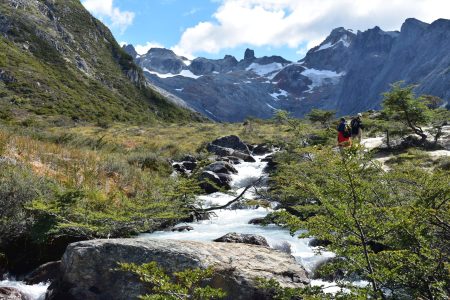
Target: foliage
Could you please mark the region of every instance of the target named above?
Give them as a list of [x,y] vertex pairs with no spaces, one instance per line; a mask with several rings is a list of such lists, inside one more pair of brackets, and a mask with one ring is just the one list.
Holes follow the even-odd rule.
[[[76,123],[82,121],[97,121],[101,122],[118,121],[133,123],[155,123],[159,121],[185,121],[199,118],[189,111],[180,108],[169,102],[159,94],[143,85],[144,78],[142,72],[116,42],[108,29],[99,21],[93,18],[78,1],[66,0],[49,4],[44,1],[24,2],[25,9],[15,9],[7,3],[0,4],[2,15],[8,24],[12,24],[0,38],[0,68],[12,79],[1,85],[0,104],[4,109],[0,115],[0,119],[21,121],[24,117],[31,119],[48,119],[41,116],[66,116]],[[46,9],[53,17],[44,17],[40,9]],[[91,32],[90,36],[84,33]]]
[[447,171],[437,171],[431,173],[408,164],[401,165],[389,173],[385,173],[375,161],[371,160],[370,156],[356,148],[345,149],[337,153],[325,148],[321,150],[313,149],[304,149],[304,154],[301,159],[291,160],[292,155],[284,154],[277,159],[280,163],[279,170],[274,178],[274,195],[278,196],[287,210],[273,214],[277,223],[290,229],[292,233],[302,229],[309,230],[301,236],[313,236],[318,239],[328,241],[326,248],[342,258],[339,264],[331,267],[329,271],[344,270],[347,279],[357,277],[370,281],[370,290],[366,291],[370,297],[386,298],[386,290],[393,297],[401,297],[407,294],[415,298],[444,299],[448,294],[450,276],[448,266],[450,245],[448,241],[450,218],[450,177]]
[[141,265],[123,263],[119,264],[121,270],[136,274],[143,283],[147,284],[150,293],[145,295],[140,296],[140,299],[149,300],[163,299],[166,300],[175,300],[192,299],[196,300],[209,299],[223,299],[227,294],[221,289],[217,289],[203,284],[206,280],[211,279],[214,274],[214,269],[210,267],[206,269],[187,269],[180,272],[176,272],[171,276],[167,275],[165,271],[155,262],[151,262]]
[[391,118],[401,121],[408,128],[414,133],[420,136],[423,143],[427,138],[427,134],[423,127],[431,124],[433,128],[434,144],[436,144],[441,132],[442,128],[448,121],[450,117],[450,114],[448,110],[441,108],[435,103],[439,102],[435,98],[428,96],[416,97],[413,92],[414,85],[403,87],[401,82],[397,82],[392,85],[392,90],[384,94],[383,107],[384,112]]
[[329,128],[330,124],[336,113],[336,111],[331,111],[316,109],[312,109],[308,114],[307,116],[310,121],[314,123],[319,123],[323,126],[327,128]]

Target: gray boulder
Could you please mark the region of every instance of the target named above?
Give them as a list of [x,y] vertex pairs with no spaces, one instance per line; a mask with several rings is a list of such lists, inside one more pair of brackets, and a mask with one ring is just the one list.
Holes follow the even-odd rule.
[[218,161],[208,165],[205,169],[206,171],[210,171],[216,173],[233,174],[237,174],[238,172],[234,166],[229,163],[225,161]]
[[249,150],[247,145],[237,136],[233,135],[229,135],[231,136],[227,136],[219,138],[213,141],[211,144],[218,146],[235,150],[237,150],[244,153],[249,155],[251,154]]
[[256,162],[255,158],[248,154],[238,151],[234,151],[232,154],[232,156],[234,156],[245,161],[246,162]]
[[217,158],[217,161],[225,161],[232,164],[236,165],[241,163],[241,160],[239,158],[232,156],[224,156],[226,157],[221,157]]
[[114,239],[109,240],[95,240],[80,242],[69,245],[62,259],[62,275],[58,281],[51,285],[47,294],[47,299],[73,299],[88,300],[105,299],[116,300],[135,299],[146,292],[144,287],[135,276],[116,269],[119,262],[135,263],[139,264],[155,261],[168,272],[174,272],[183,270],[187,268],[205,268],[211,265],[216,269],[216,273],[209,283],[212,287],[224,289],[227,293],[227,299],[270,299],[270,297],[258,289],[255,281],[256,277],[275,280],[285,287],[303,287],[310,282],[303,267],[297,264],[294,258],[287,254],[264,247],[242,244],[212,243],[189,241],[138,239]]
[[52,261],[54,262],[49,262],[42,265],[37,268],[27,275],[24,279],[25,282],[30,285],[37,284],[44,282],[52,281],[57,278],[60,274],[60,269],[61,261]]
[[[200,187],[207,193],[213,193],[219,191],[218,187],[219,188],[229,189],[231,188],[230,184],[232,180],[231,176],[227,174],[221,173],[216,173],[209,171],[203,171],[199,178],[200,182]],[[211,182],[215,184],[217,186],[214,186]]]
[[207,145],[207,150],[210,152],[215,154],[219,156],[232,156],[234,152],[234,150],[230,148],[222,147],[211,143]]
[[260,145],[256,145],[258,146],[254,147],[253,152],[252,150],[253,155],[264,155],[272,152],[271,148],[269,146],[262,144]]
[[229,233],[219,238],[214,240],[214,242],[235,243],[239,243],[255,245],[269,247],[269,245],[267,241],[264,237],[258,235],[237,233],[233,232],[234,233]]
[[177,226],[179,227],[172,228],[171,231],[173,232],[177,231],[178,232],[189,231],[194,230],[194,228],[190,226]]

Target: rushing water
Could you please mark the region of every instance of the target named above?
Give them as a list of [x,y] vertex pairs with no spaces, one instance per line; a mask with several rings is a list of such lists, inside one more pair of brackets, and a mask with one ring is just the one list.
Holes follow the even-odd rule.
[[[236,210],[226,209],[214,211],[216,215],[210,220],[191,223],[187,224],[195,229],[188,232],[159,231],[149,234],[141,234],[140,238],[151,238],[185,240],[207,241],[211,241],[224,235],[231,232],[254,234],[265,237],[271,247],[288,243],[291,249],[291,253],[296,259],[298,263],[303,265],[307,271],[313,270],[316,265],[334,255],[329,252],[323,252],[319,255],[315,253],[313,248],[308,246],[310,239],[300,239],[295,236],[291,236],[288,230],[283,229],[275,225],[264,226],[248,224],[251,219],[264,217],[274,209],[268,208],[258,207],[260,208],[234,209]],[[256,156],[256,162],[252,163],[244,162],[234,166],[238,170],[238,174],[232,176],[232,191],[228,194],[218,192],[213,194],[200,196],[198,198],[203,201],[205,207],[224,205],[241,193],[245,187],[262,178],[262,183],[267,177],[263,170],[268,164],[261,160],[266,156]],[[0,281],[0,287],[6,286],[16,288],[33,300],[40,300],[44,299],[48,284],[44,283],[33,285],[27,285],[22,282],[9,279]],[[244,196],[245,199],[254,199],[258,197],[253,189],[249,189]],[[325,283],[317,280],[312,282],[313,285],[321,285]],[[329,289],[333,291],[336,289],[330,286]],[[257,189],[264,189],[264,187],[260,187]],[[329,282],[324,285],[331,285]]]
[[[265,237],[271,247],[288,243],[291,249],[291,254],[295,257],[298,262],[304,266],[306,270],[311,271],[315,266],[329,257],[333,256],[331,252],[326,252],[319,255],[314,252],[314,249],[308,246],[310,239],[300,239],[296,236],[291,236],[288,230],[283,229],[275,225],[264,226],[248,224],[251,219],[263,217],[272,211],[272,208],[237,209],[235,210],[227,209],[219,210],[215,211],[216,216],[209,220],[191,223],[187,224],[195,230],[182,232],[160,231],[149,234],[142,234],[141,237],[164,239],[211,241],[224,235],[233,232],[259,235]],[[213,194],[200,196],[198,198],[204,202],[204,206],[208,207],[213,206],[224,205],[242,192],[246,186],[256,181],[261,178],[267,178],[267,174],[263,171],[267,164],[261,160],[266,156],[256,156],[256,162],[252,163],[245,162],[234,166],[238,170],[238,174],[232,176],[233,178],[231,195],[218,192]],[[257,198],[254,189],[249,189],[243,197],[247,199],[253,199]]]
[[34,300],[42,300],[45,298],[45,294],[49,285],[49,283],[41,283],[33,285],[28,285],[23,282],[14,280],[15,279],[7,279],[3,280],[0,280],[0,287],[11,287],[21,291],[21,293],[28,297],[27,299]]

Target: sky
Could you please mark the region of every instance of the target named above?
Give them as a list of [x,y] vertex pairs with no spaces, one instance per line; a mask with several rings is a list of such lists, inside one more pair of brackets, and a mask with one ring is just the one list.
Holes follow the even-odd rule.
[[221,58],[228,54],[234,55],[237,59],[242,59],[246,48],[254,49],[257,57],[268,55],[279,55],[296,62],[304,57],[308,49],[320,44],[333,29],[339,27],[364,31],[377,25],[384,30],[400,30],[402,24],[406,18],[413,17],[428,23],[440,18],[450,19],[450,0],[81,0],[82,4],[94,15],[110,28],[119,43],[133,44],[139,54],[144,54],[152,47],[161,47],[172,49],[175,53],[191,58],[198,57]]

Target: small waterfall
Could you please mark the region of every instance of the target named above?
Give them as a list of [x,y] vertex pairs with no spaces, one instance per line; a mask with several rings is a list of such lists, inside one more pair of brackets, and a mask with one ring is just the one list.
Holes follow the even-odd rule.
[[[298,262],[304,266],[307,271],[311,271],[319,264],[330,257],[335,255],[330,252],[323,252],[319,255],[315,253],[313,248],[307,245],[311,239],[299,239],[297,235],[291,236],[288,230],[283,229],[275,225],[264,226],[248,224],[251,219],[264,217],[269,213],[273,211],[272,208],[266,208],[261,207],[257,208],[238,209],[234,210],[226,209],[214,211],[216,215],[210,220],[199,221],[189,224],[194,230],[181,232],[159,231],[149,234],[143,234],[139,236],[142,238],[150,238],[203,241],[211,241],[224,235],[231,232],[259,235],[265,237],[271,247],[289,244],[292,254]],[[261,160],[266,156],[256,156],[256,162],[244,162],[234,166],[238,171],[237,175],[232,175],[233,180],[232,185],[231,195],[218,192],[208,195],[199,196],[198,199],[203,201],[206,207],[216,206],[225,204],[241,193],[246,186],[259,179],[268,176],[263,172],[268,163]],[[247,199],[255,199],[257,196],[253,189],[249,189],[244,196]]]

